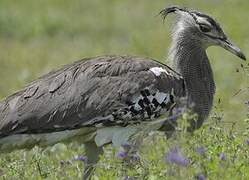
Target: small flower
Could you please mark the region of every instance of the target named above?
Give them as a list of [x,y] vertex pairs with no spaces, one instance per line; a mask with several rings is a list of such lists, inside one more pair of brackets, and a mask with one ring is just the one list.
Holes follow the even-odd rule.
[[120,158],[125,162],[129,164],[130,163],[132,163],[140,160],[140,158],[135,145],[127,143],[123,144],[122,143],[120,150],[116,153],[116,157],[119,157]]
[[185,109],[186,108],[182,108],[178,107],[179,108],[174,108],[174,110],[173,110],[175,114],[179,114],[178,115],[183,113]]
[[134,178],[130,176],[126,176],[125,175],[124,180],[134,180]]
[[182,116],[183,111],[184,113],[184,108],[174,108],[173,111],[173,115],[169,116],[168,119],[168,120],[175,121],[181,114]]
[[200,147],[196,147],[196,149],[195,149],[198,154],[203,155],[205,154],[206,150],[206,148],[202,146],[198,146]]
[[180,149],[177,147],[173,147],[175,148],[169,149],[171,150],[167,153],[165,158],[167,162],[172,163],[174,163],[181,166],[187,166],[189,164],[189,160],[181,154]]
[[221,152],[219,155],[220,160],[224,160],[222,161],[226,160],[226,157],[224,152]]
[[122,147],[125,151],[129,151],[132,147],[133,146],[128,143],[125,143],[121,145]]
[[248,146],[249,144],[249,139],[246,139],[245,142]]
[[198,180],[205,180],[206,178],[206,176],[204,174],[200,173],[198,174],[194,177]]
[[116,156],[120,158],[126,158],[128,156],[127,152],[126,152],[122,150],[121,150],[117,152]]
[[87,162],[87,156],[81,155],[77,155],[73,157],[72,160],[77,161],[81,161],[85,163]]

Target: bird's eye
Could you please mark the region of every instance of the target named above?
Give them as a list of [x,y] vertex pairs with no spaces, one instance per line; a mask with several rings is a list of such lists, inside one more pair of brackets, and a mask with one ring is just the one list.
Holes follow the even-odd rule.
[[200,25],[200,30],[205,33],[212,31],[211,30],[211,28],[205,25]]

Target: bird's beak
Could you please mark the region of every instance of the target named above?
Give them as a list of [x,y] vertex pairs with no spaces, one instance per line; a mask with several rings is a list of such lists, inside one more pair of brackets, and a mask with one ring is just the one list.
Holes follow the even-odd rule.
[[246,58],[242,51],[229,40],[227,39],[225,40],[219,40],[219,44],[220,46],[234,54],[243,60],[246,60]]

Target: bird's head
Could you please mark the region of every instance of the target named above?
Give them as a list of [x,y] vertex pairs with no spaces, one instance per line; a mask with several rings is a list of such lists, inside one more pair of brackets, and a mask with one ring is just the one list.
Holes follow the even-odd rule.
[[246,60],[245,56],[240,49],[231,42],[218,23],[218,22],[213,19],[213,18],[206,14],[185,8],[182,8],[175,6],[164,8],[160,13],[162,16],[164,20],[168,14],[173,13],[177,14],[177,19],[175,27],[173,30],[173,34],[177,37],[181,38],[184,34],[185,38],[187,38],[192,40],[193,41],[199,42],[203,45],[202,46],[206,48],[213,45],[220,46],[241,58],[241,59]]

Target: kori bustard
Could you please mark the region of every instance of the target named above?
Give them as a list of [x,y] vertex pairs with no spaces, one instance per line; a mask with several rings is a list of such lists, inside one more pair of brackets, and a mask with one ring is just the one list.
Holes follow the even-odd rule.
[[[144,130],[162,130],[170,132],[174,130],[176,123],[167,118],[167,114],[174,115],[174,109],[183,106],[191,108],[198,116],[197,122],[192,122],[189,131],[199,128],[207,117],[212,107],[215,85],[212,70],[206,52],[207,47],[216,45],[222,47],[244,60],[246,59],[242,51],[230,41],[218,23],[212,17],[200,12],[174,6],[163,9],[160,13],[164,19],[168,14],[173,13],[177,16],[172,35],[172,42],[170,52],[172,63],[172,68],[149,58],[130,56],[101,56],[93,58],[87,58],[68,65],[56,71],[51,72],[41,77],[21,90],[1,101],[0,106],[0,152],[8,152],[14,149],[30,148],[36,145],[45,146],[75,138],[85,144],[88,161],[84,178],[88,178],[92,171],[94,163],[98,162],[98,156],[102,151],[102,146],[111,143],[118,146],[128,141],[136,134]],[[181,98],[187,102],[181,106]]]

